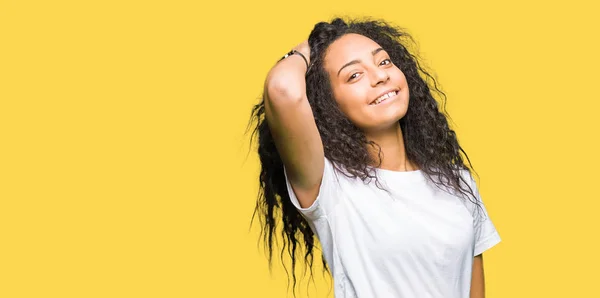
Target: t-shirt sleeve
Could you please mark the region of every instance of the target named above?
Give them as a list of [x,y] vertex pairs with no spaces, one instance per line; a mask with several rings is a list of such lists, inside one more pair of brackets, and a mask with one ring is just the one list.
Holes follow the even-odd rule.
[[473,178],[470,176],[470,185],[475,195],[480,206],[479,207],[474,205],[472,209],[474,230],[474,256],[480,255],[485,251],[493,247],[501,241],[499,234],[489,215],[481,197],[479,190]]
[[324,157],[324,170],[319,192],[316,199],[310,207],[302,208],[296,195],[289,181],[286,169],[284,164],[284,173],[288,192],[290,199],[293,204],[299,211],[302,214],[308,219],[315,220],[328,214],[328,210],[334,197],[338,185],[336,180],[333,166],[330,160]]

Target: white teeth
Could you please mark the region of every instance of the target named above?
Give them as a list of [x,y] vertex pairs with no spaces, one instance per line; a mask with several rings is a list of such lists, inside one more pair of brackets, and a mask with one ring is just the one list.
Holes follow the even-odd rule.
[[369,104],[372,105],[378,104],[390,97],[396,95],[396,91],[391,91],[381,96],[374,101],[374,103]]

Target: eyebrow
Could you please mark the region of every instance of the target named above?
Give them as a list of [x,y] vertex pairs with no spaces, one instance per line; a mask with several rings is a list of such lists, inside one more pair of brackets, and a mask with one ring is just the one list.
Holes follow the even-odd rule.
[[[344,68],[351,65],[356,64],[360,62],[360,60],[352,60],[341,67],[337,74],[338,77],[343,68]],[[378,52],[379,52],[385,49],[381,48],[381,47],[376,49],[371,52],[374,57]]]

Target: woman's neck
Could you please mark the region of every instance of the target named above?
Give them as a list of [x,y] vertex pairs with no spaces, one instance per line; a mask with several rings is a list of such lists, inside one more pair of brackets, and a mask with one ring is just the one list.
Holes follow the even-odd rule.
[[[378,168],[395,171],[411,171],[418,170],[417,166],[407,159],[405,146],[402,131],[400,125],[395,125],[394,127],[375,135],[367,136],[367,139],[376,142],[381,147],[382,157],[381,163]],[[378,161],[378,148],[375,146],[369,146],[369,153],[373,156],[373,160]]]

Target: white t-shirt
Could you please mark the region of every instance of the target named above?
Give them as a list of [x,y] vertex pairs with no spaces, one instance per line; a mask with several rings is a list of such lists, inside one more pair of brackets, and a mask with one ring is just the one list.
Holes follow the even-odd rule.
[[469,298],[473,258],[500,242],[499,234],[488,216],[472,176],[464,169],[462,173],[477,196],[484,212],[467,199],[460,198],[443,191],[430,182],[421,170],[402,172],[380,169],[376,169],[379,180],[391,192],[392,196],[376,187],[374,179],[363,182],[360,178],[350,178],[333,168],[331,161],[326,157],[323,178],[316,201],[308,208],[301,207],[284,170],[288,193],[292,202],[305,218],[320,241],[324,257],[331,270],[334,283],[334,297],[339,298],[367,298],[420,297]]

